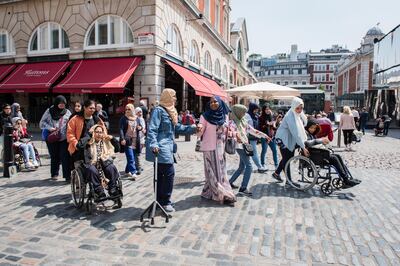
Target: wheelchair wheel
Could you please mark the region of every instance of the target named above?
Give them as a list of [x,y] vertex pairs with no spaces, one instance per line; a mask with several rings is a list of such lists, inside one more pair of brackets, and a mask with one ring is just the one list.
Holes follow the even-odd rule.
[[343,183],[344,184],[342,179],[340,178],[334,178],[332,181],[332,186],[336,189],[340,189],[343,187]]
[[300,155],[291,158],[285,165],[285,174],[288,182],[292,187],[302,191],[306,191],[310,189],[317,183],[318,179],[318,173],[316,169],[315,164],[308,158],[304,156]]
[[331,183],[324,183],[323,185],[322,183],[320,190],[321,188],[321,192],[325,195],[328,196],[333,193],[333,187],[329,184]]
[[77,169],[73,169],[71,173],[71,192],[74,205],[78,208],[80,208],[83,206],[86,192],[86,185],[80,173]]

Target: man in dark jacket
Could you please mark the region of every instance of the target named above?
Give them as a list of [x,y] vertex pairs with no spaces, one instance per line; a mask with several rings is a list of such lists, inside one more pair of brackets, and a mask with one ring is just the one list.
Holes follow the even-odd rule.
[[0,114],[0,136],[2,136],[3,132],[3,128],[5,124],[9,123],[12,124],[11,119],[11,105],[7,104],[4,104],[2,108],[2,112]]
[[368,121],[369,117],[369,113],[367,112],[366,107],[363,107],[362,111],[360,115],[360,128],[363,133],[363,135],[365,135],[365,131],[366,125]]

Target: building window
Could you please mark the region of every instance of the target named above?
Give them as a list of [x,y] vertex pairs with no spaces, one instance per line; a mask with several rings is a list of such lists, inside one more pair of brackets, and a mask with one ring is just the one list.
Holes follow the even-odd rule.
[[243,57],[242,48],[241,42],[239,39],[237,49],[237,55],[236,57],[238,61],[242,62]]
[[224,65],[222,73],[222,79],[226,81],[228,76],[227,66],[225,65]]
[[167,30],[167,45],[166,47],[168,51],[174,53],[175,55],[182,56],[182,44],[180,35],[178,30],[176,26],[174,25],[170,25]]
[[219,33],[220,31],[220,5],[219,0],[216,0],[215,3],[216,7],[215,5],[215,27]]
[[293,81],[293,85],[297,85],[299,83],[297,81]]
[[279,85],[282,83],[279,81],[277,81],[276,84]]
[[69,41],[68,37],[66,33],[59,24],[51,22],[47,22],[40,25],[33,33],[30,40],[29,49],[29,54],[37,54],[60,53],[64,53],[69,51]]
[[306,81],[302,81],[302,85],[306,85],[308,83]]
[[198,65],[199,65],[199,49],[197,44],[195,40],[192,40],[190,44],[189,51],[189,61],[190,61]]
[[284,70],[281,70],[281,75],[284,75]]
[[206,51],[204,59],[204,67],[207,71],[212,72],[212,65],[211,56],[209,52],[207,51]]
[[285,80],[284,85],[288,85],[289,83],[290,82],[286,81]]
[[214,74],[218,77],[221,77],[221,70],[220,61],[217,59],[215,62],[214,70]]
[[15,48],[14,41],[12,37],[6,30],[1,30],[0,28],[0,56],[16,55],[15,54]]
[[126,21],[120,17],[112,15],[107,15],[97,19],[91,26],[88,31],[86,35],[85,48],[88,49],[108,48],[125,47],[129,47],[133,45],[133,35],[131,29]]
[[210,0],[204,0],[204,14],[206,18],[210,20]]

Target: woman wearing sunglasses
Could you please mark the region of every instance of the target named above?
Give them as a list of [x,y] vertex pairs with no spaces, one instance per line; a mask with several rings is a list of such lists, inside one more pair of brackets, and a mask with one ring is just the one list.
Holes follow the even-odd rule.
[[282,183],[282,180],[280,174],[284,168],[288,160],[293,157],[296,147],[300,147],[302,150],[304,155],[308,157],[309,153],[305,146],[305,142],[307,139],[307,135],[304,127],[307,121],[307,119],[303,113],[304,103],[302,99],[295,97],[292,101],[290,110],[287,113],[283,119],[279,127],[275,136],[276,141],[279,146],[282,158],[277,168],[271,176]]

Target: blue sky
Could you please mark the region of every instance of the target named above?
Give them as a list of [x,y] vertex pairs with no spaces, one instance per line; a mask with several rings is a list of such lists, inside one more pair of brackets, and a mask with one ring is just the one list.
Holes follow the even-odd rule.
[[400,0],[315,0],[231,0],[232,16],[233,21],[240,16],[246,18],[250,49],[250,53],[260,53],[265,56],[283,52],[290,52],[290,44],[298,44],[299,51],[317,51],[321,49],[331,47],[332,44],[339,44],[353,50],[359,47],[362,38],[368,30],[379,22],[379,26],[385,34],[400,23]]

